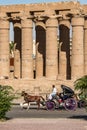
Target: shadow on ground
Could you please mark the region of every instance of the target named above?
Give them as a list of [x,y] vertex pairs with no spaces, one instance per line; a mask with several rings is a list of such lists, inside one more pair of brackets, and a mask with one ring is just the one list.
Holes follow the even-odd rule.
[[74,119],[82,119],[80,120],[84,119],[82,120],[87,120],[87,115],[79,115],[75,116],[75,115],[67,118]]

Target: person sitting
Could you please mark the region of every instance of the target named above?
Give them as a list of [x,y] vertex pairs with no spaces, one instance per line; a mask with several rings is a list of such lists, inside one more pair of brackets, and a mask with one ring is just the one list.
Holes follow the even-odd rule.
[[48,98],[50,100],[54,99],[52,98],[57,98],[58,93],[56,88],[55,85],[52,85],[52,94],[51,92]]

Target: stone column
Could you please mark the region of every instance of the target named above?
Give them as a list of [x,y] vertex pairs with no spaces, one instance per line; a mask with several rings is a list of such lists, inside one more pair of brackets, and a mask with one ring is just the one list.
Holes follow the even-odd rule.
[[9,73],[10,75],[9,71],[10,73],[10,57],[9,42],[10,42],[9,39],[9,27],[10,29],[9,21],[4,18],[1,18],[0,21],[0,77],[3,78],[9,78]]
[[33,77],[33,60],[32,56],[33,52],[33,34],[32,30],[33,26],[32,19],[30,18],[24,18],[24,20],[23,18],[21,22],[22,24],[22,78],[27,78],[25,79],[30,78],[32,79]]
[[53,18],[48,18],[46,22],[46,77],[50,79],[56,79],[58,74],[58,45],[57,41],[58,27],[58,20],[54,17],[55,18],[51,17]]
[[85,19],[84,28],[84,74],[87,74],[87,18]]
[[73,17],[71,23],[72,21],[72,56],[71,61],[72,59],[71,69],[71,73],[72,79],[76,79],[82,76],[83,76],[84,68],[84,56],[83,43],[84,29],[83,31],[84,22],[84,18],[82,17],[76,16],[78,17]]
[[14,53],[14,77],[16,78],[20,78],[20,54],[19,50],[15,50]]
[[65,79],[69,79],[70,75],[70,23],[69,19],[65,18],[67,19],[60,20],[59,25],[59,41],[61,45],[60,44],[59,58],[59,76],[57,77]]

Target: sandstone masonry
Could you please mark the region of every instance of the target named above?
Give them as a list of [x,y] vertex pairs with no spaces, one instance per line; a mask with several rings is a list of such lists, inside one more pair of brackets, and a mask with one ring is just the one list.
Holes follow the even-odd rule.
[[[33,94],[41,94],[43,95],[50,92],[52,84],[54,84],[60,89],[61,84],[67,85],[73,88],[73,82],[78,78],[86,74],[87,74],[87,18],[87,5],[82,5],[78,2],[59,2],[57,3],[50,3],[32,4],[14,5],[0,6],[0,84],[12,85],[16,91],[26,90]],[[14,55],[12,67],[10,63],[11,61],[9,46],[9,39],[10,23],[14,24],[13,25],[14,31],[14,42],[16,45],[14,51]],[[36,38],[35,40],[36,54],[33,58],[33,31],[35,25],[35,34]]]

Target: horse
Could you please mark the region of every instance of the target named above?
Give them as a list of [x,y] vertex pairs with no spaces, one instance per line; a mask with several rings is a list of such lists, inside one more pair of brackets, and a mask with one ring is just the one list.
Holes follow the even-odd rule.
[[[40,104],[44,105],[42,104],[45,103],[45,99],[41,96],[34,95],[30,95],[24,91],[22,91],[21,96],[25,97],[24,98],[24,101],[26,101],[22,104],[28,103],[28,109],[29,107],[29,103],[32,102],[36,102],[38,106],[38,109],[40,109]],[[43,102],[41,102],[42,99]]]

